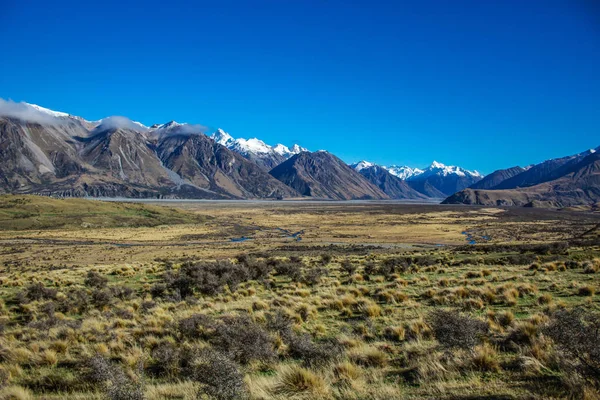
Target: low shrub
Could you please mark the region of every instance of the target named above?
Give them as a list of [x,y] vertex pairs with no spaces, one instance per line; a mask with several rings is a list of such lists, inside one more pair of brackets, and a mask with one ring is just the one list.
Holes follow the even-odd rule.
[[430,325],[435,337],[442,346],[449,348],[472,348],[480,341],[482,336],[487,332],[488,328],[487,324],[480,320],[462,314],[456,311],[449,311],[440,309],[430,313],[429,318],[429,325]]

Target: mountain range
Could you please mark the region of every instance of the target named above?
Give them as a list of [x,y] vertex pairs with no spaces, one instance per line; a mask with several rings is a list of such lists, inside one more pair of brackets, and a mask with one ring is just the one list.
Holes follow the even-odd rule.
[[537,205],[555,207],[579,204],[594,204],[599,198],[598,152],[592,150],[571,156],[551,160],[524,168],[518,166],[493,172],[485,177],[478,172],[434,162],[424,169],[393,165],[381,166],[365,161],[349,165],[327,151],[311,152],[297,144],[290,147],[280,144],[272,146],[257,138],[234,138],[222,129],[211,131],[199,125],[184,124],[173,121],[148,127],[123,117],[110,117],[94,121],[30,104],[1,101],[0,113],[0,193],[30,193],[58,196],[72,196],[158,198],[254,199],[312,198],[340,200],[367,199],[407,199],[418,200],[439,199],[449,204]]
[[[362,161],[351,166],[366,177],[373,183],[379,186],[383,178],[387,182],[401,180],[403,185],[413,190],[409,193],[404,188],[402,192],[407,197],[398,197],[399,195],[388,193],[392,198],[438,198],[442,199],[479,181],[484,177],[476,171],[470,171],[460,167],[454,166],[447,166],[435,161],[427,168],[423,170],[404,166],[393,166],[389,167],[381,166],[366,161]],[[396,187],[400,183],[395,183]],[[392,175],[388,178],[386,175]]]
[[483,179],[480,183],[487,181],[484,186],[476,184],[456,193],[444,200],[443,204],[469,204],[503,206],[549,207],[556,208],[584,205],[596,205],[600,200],[600,147],[579,154],[545,161],[520,171],[514,168],[497,171],[489,175],[491,179]]

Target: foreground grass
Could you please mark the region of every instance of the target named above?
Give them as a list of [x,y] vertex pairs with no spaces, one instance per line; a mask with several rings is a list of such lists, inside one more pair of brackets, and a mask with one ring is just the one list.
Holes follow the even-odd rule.
[[[16,270],[2,281],[2,336],[0,340],[0,376],[4,398],[196,398],[199,392],[208,398],[282,399],[286,398],[331,399],[451,398],[500,395],[512,398],[596,398],[598,389],[593,380],[568,366],[575,362],[544,331],[560,310],[581,309],[591,315],[600,311],[598,295],[600,260],[571,261],[575,248],[560,254],[522,254],[523,263],[505,265],[506,254],[488,254],[484,265],[476,250],[460,254],[447,250],[389,255],[260,258],[248,255],[217,264],[200,260],[165,260],[139,267],[70,270],[68,280],[60,270],[40,272],[36,283],[20,278]],[[438,310],[450,310],[437,318]]]
[[[212,218],[207,224],[144,228],[106,228],[97,231],[79,227],[78,212],[63,216],[64,228],[47,231],[3,232],[3,239],[16,238],[0,255],[0,399],[371,399],[595,399],[599,398],[600,250],[596,226],[583,217],[557,222],[563,215],[506,217],[506,212],[489,209],[430,213],[388,214],[389,208],[323,213],[309,207],[287,216],[277,208],[267,213],[278,218],[261,221],[256,208],[195,211]],[[393,240],[390,232],[409,239],[413,225],[419,242],[430,232],[439,232],[453,241],[464,229],[479,235],[515,239],[467,246],[419,246],[360,247],[352,243]],[[149,245],[126,247],[103,243],[87,247],[64,238],[108,241],[131,240],[127,234]],[[305,229],[304,241],[292,244],[270,228],[281,226],[293,232]],[[256,241],[239,244],[216,244],[231,235],[254,231]],[[64,240],[33,246],[28,243],[37,236]],[[319,240],[349,240],[347,245],[317,246]],[[186,246],[186,240],[202,240],[207,237],[215,241]],[[57,214],[43,206],[39,215]],[[171,211],[157,207],[163,217]]]

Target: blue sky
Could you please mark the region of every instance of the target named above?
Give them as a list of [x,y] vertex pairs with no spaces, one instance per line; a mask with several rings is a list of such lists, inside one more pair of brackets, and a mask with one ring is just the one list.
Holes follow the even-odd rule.
[[235,137],[258,137],[271,144],[297,142],[311,150],[326,149],[348,162],[365,159],[382,164],[428,165],[433,159],[485,172],[574,153],[600,145],[600,6],[594,0],[412,1],[295,0],[201,1],[72,1],[0,0],[0,98],[26,101],[92,119],[121,114],[149,125],[174,120],[224,128]]

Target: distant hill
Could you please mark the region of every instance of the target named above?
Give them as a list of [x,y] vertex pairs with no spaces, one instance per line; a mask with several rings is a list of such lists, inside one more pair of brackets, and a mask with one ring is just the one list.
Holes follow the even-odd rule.
[[66,227],[83,228],[155,226],[159,225],[170,224],[203,223],[207,218],[191,212],[165,207],[132,203],[110,202],[82,199],[55,199],[42,196],[24,195],[0,195],[0,230],[55,229]]
[[501,182],[497,185],[492,189],[513,189],[534,186],[542,183],[551,181],[565,175],[569,168],[575,165],[589,155],[596,151],[594,150],[589,150],[585,152],[570,156],[548,160],[535,165],[527,169],[523,172]]
[[316,152],[303,152],[292,157],[271,170],[271,175],[294,189],[302,195],[316,198],[340,200],[365,199],[389,199],[388,195],[338,158],[324,150]]
[[497,170],[487,175],[482,179],[469,187],[472,189],[490,189],[494,188],[503,182],[509,179],[526,171],[524,168],[517,166],[511,168],[505,169]]
[[[532,182],[534,178],[545,181],[531,186],[509,189],[500,189],[488,190],[468,189],[458,192],[444,200],[443,204],[467,204],[513,206],[550,207],[561,208],[582,205],[594,205],[600,202],[600,154],[596,152],[590,152],[582,158],[578,154],[575,158],[578,162],[572,162],[573,157],[568,157],[566,162],[555,163],[552,170],[547,169],[549,165],[546,161],[543,166],[536,170],[545,172],[527,176],[527,182]],[[547,177],[556,175],[560,172],[559,178],[546,181]]]

